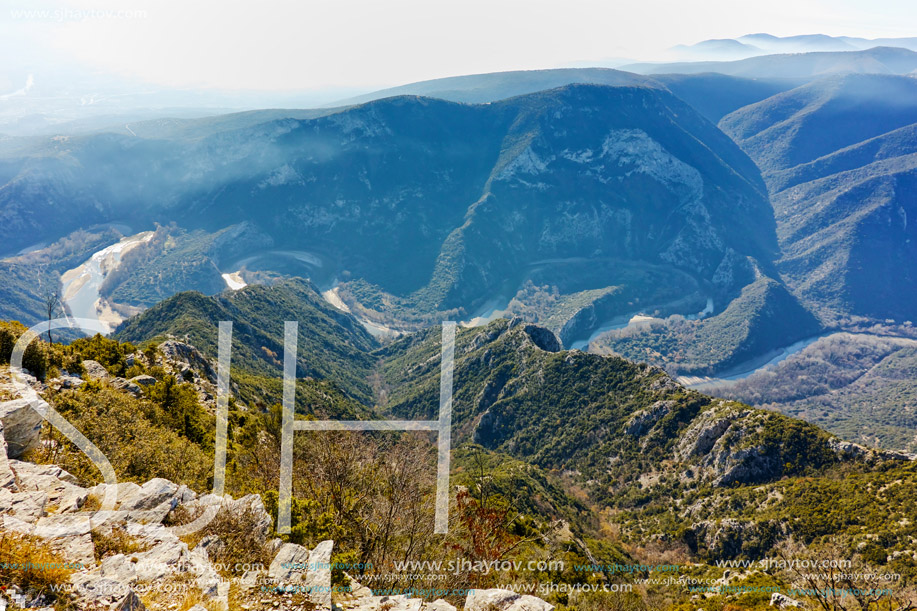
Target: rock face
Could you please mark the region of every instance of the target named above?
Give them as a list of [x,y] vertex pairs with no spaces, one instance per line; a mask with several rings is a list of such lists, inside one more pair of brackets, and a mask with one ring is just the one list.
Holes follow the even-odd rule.
[[38,447],[42,418],[24,398],[0,403],[0,422],[3,426],[7,447],[7,455],[11,458],[20,458],[26,451]]
[[772,521],[748,522],[729,518],[717,521],[703,521],[692,525],[686,540],[694,553],[717,558],[734,558],[743,553],[753,555],[757,553],[763,554],[771,547],[773,540],[787,535],[785,524]]
[[675,405],[675,402],[670,400],[662,400],[656,402],[648,409],[635,412],[625,427],[625,431],[628,435],[637,436],[641,436],[651,428],[663,417],[670,412]]

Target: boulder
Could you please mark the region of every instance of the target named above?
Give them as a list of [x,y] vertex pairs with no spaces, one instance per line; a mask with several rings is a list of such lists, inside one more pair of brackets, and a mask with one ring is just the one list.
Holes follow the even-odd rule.
[[117,390],[130,393],[135,397],[140,397],[142,394],[142,390],[140,386],[131,381],[118,377],[111,378],[111,386]]
[[130,379],[130,382],[144,388],[152,386],[156,384],[157,382],[156,378],[143,374]]
[[82,364],[87,376],[92,380],[107,381],[111,379],[111,375],[104,366],[94,360],[83,360]]
[[800,608],[803,606],[800,602],[781,593],[773,593],[770,600],[770,606],[781,608]]
[[3,426],[5,439],[7,446],[7,457],[12,458],[19,458],[27,451],[38,447],[42,420],[41,415],[24,399],[17,399],[12,401],[0,402],[0,422]]
[[121,502],[120,509],[124,511],[151,510],[158,507],[164,503],[168,503],[174,508],[180,500],[179,492],[182,487],[168,480],[161,478],[155,478],[142,485]]
[[515,592],[499,589],[489,589],[485,590],[474,590],[469,593],[465,602],[465,611],[552,611],[554,606],[539,598],[528,595],[521,595]]
[[292,543],[286,543],[280,549],[269,566],[268,574],[272,579],[277,580],[279,585],[297,580],[300,574],[308,568],[310,550],[300,545]]

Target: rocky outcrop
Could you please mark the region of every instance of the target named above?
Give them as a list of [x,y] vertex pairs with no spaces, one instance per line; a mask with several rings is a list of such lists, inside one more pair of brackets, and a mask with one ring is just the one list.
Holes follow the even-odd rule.
[[158,350],[173,370],[180,374],[189,371],[189,377],[199,372],[212,383],[216,383],[216,373],[209,361],[194,346],[175,340],[168,340],[159,345]]
[[751,556],[762,555],[770,549],[777,540],[787,535],[786,525],[770,521],[752,522],[729,518],[721,520],[708,520],[693,524],[684,537],[692,552],[711,558],[735,558],[741,555]]
[[[224,544],[215,535],[206,536],[193,548],[162,522],[173,509],[184,506],[191,510],[198,510],[204,501],[217,503],[234,514],[245,511],[253,517],[252,532],[265,549],[280,549],[268,571],[251,571],[243,577],[253,584],[261,578],[279,577],[288,584],[296,584],[306,600],[320,609],[331,609],[331,576],[330,563],[333,541],[325,541],[312,550],[291,544],[281,547],[278,539],[270,543],[271,520],[257,494],[237,499],[207,495],[199,499],[194,491],[159,477],[140,485],[126,481],[113,485],[116,501],[114,514],[95,510],[111,487],[107,483],[84,489],[73,475],[54,465],[39,465],[6,458],[4,453],[0,464],[0,530],[38,538],[69,563],[78,563],[81,567],[71,574],[70,595],[77,608],[96,611],[116,609],[137,611],[144,608],[138,595],[149,589],[173,587],[177,582],[192,587],[209,601],[207,609],[226,607],[229,584],[217,571],[210,556]],[[134,552],[110,554],[97,563],[93,531],[110,538],[115,530],[131,541]],[[0,428],[0,450],[6,444]],[[302,566],[286,564],[303,560]]]
[[675,401],[669,400],[656,401],[650,408],[635,412],[628,421],[625,426],[625,433],[632,436],[641,436],[654,426],[662,418],[672,410],[676,405]]
[[277,553],[268,570],[268,575],[275,581],[277,588],[307,593],[312,600],[326,608],[331,608],[331,554],[334,542],[329,540],[320,543],[311,551],[299,545],[291,543],[284,544]]
[[548,352],[558,352],[562,350],[562,346],[556,335],[548,329],[534,325],[528,324],[523,327],[524,331],[534,344],[541,349]]
[[15,475],[11,469],[9,464],[7,444],[4,437],[3,423],[0,420],[0,489],[14,490],[17,489]]

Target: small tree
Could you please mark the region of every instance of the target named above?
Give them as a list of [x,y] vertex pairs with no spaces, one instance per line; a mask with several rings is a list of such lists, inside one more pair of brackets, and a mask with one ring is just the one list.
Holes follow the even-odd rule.
[[49,326],[47,331],[49,344],[53,344],[50,322],[62,311],[60,294],[56,289],[46,292],[44,298]]

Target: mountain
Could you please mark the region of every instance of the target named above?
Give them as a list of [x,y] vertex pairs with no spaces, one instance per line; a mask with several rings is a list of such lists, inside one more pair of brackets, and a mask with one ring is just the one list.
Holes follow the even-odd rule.
[[450,77],[418,82],[377,91],[336,102],[334,106],[350,106],[396,96],[424,96],[458,102],[480,104],[575,84],[586,84],[616,86],[639,86],[658,87],[653,80],[636,74],[608,68],[595,68],[589,67],[523,71],[511,71]]
[[[721,312],[759,273],[775,278],[776,239],[772,214],[757,168],[720,130],[664,88],[575,85],[487,104],[471,105],[417,97],[396,97],[298,119],[248,114],[194,124],[151,126],[135,135],[102,134],[8,144],[6,160],[12,177],[0,191],[6,223],[0,226],[5,242],[15,247],[91,222],[129,219],[131,226],[176,225],[127,255],[102,288],[103,295],[128,305],[146,307],[179,290],[219,291],[223,273],[307,275],[327,289],[336,284],[337,297],[360,318],[405,330],[449,319],[469,320],[513,305],[551,323],[570,342],[587,336],[605,320],[646,306],[684,315],[700,311],[710,299]],[[530,283],[559,295],[546,303]]]
[[742,59],[766,53],[761,49],[753,45],[733,39],[709,39],[690,45],[678,45],[668,50],[680,58],[688,60],[699,60],[704,59],[725,61]]
[[211,297],[195,293],[181,293],[163,301],[119,327],[115,336],[123,341],[139,343],[157,338],[176,337],[200,347],[204,354],[215,360],[217,349],[217,330],[219,321],[240,321],[233,328],[233,365],[260,376],[279,376],[282,369],[284,322],[294,320],[300,323],[297,376],[333,380],[354,399],[368,404],[372,392],[367,380],[375,364],[368,354],[378,343],[350,316],[328,305],[309,282],[299,279],[290,279],[271,286],[253,286]]
[[802,78],[809,79],[836,73],[890,74],[897,75],[909,74],[917,68],[917,52],[905,49],[890,47],[877,47],[868,50],[831,52],[815,52],[767,55],[732,61],[717,61],[670,63],[640,63],[621,66],[622,70],[648,75],[671,74],[695,74],[711,72],[749,78],[764,78],[787,79]]
[[686,102],[711,122],[718,123],[725,115],[803,84],[804,80],[797,79],[777,78],[768,79],[735,77],[711,72],[696,74],[662,74],[654,76],[655,80],[663,84],[673,93]]
[[917,81],[911,78],[880,75],[849,75],[824,78],[736,111],[722,119],[719,126],[736,140],[764,171],[774,205],[783,255],[779,268],[793,290],[821,313],[822,319],[833,324],[851,315],[900,322],[915,319],[914,280],[917,276],[914,225],[908,222],[917,212],[911,192],[915,177],[914,125],[917,121]]
[[834,52],[860,50],[877,46],[881,46],[878,42],[867,47],[852,44],[852,40],[841,37],[834,37],[822,34],[801,35],[780,37],[764,33],[759,33],[741,36],[737,41],[749,45],[754,45],[763,50],[770,52],[799,53],[804,52]]
[[[712,398],[681,387],[658,368],[613,357],[562,350],[557,338],[547,330],[515,318],[457,332],[455,348],[452,439],[457,447],[474,446],[533,465],[549,474],[564,474],[563,485],[595,507],[614,509],[616,523],[636,542],[656,537],[683,542],[698,557],[748,557],[768,552],[780,540],[790,536],[840,536],[851,545],[881,531],[893,549],[907,546],[909,529],[865,516],[855,524],[813,521],[828,497],[810,497],[812,489],[836,486],[839,472],[858,481],[898,479],[907,490],[917,484],[912,465],[900,454],[873,452],[840,441],[811,425],[772,412]],[[300,356],[308,363],[319,363],[342,350],[362,352],[374,363],[373,414],[374,418],[435,419],[440,405],[439,329],[428,329],[376,348],[368,342],[356,345],[350,331],[340,332],[357,322],[342,312],[320,342],[302,346]],[[218,316],[231,316],[240,330],[256,329],[261,310],[240,304],[263,305],[297,295],[302,316],[321,306],[306,284],[259,287],[255,299],[241,291],[233,304],[192,295],[179,296],[143,314],[120,330],[120,336],[145,341],[164,328],[213,328],[214,314],[204,311],[204,303],[225,308]],[[233,348],[241,355],[235,374],[242,382],[262,339],[246,330]],[[356,378],[340,378],[328,365],[318,379],[337,384],[351,396]],[[764,513],[748,496],[759,494],[775,498]],[[733,529],[741,529],[741,546],[722,540]],[[863,490],[844,502],[854,505],[871,494]],[[713,524],[716,507],[728,521]],[[870,498],[891,509],[890,500]],[[671,512],[672,503],[686,511]],[[781,519],[786,527],[774,530]]]
[[842,36],[837,37],[820,34],[803,35],[780,37],[765,33],[743,35],[737,38],[713,39],[706,40],[690,45],[679,45],[669,50],[681,61],[694,61],[707,60],[730,61],[745,59],[761,55],[787,53],[834,52],[859,51],[880,47],[895,47],[917,51],[917,38],[881,38],[871,39]]

